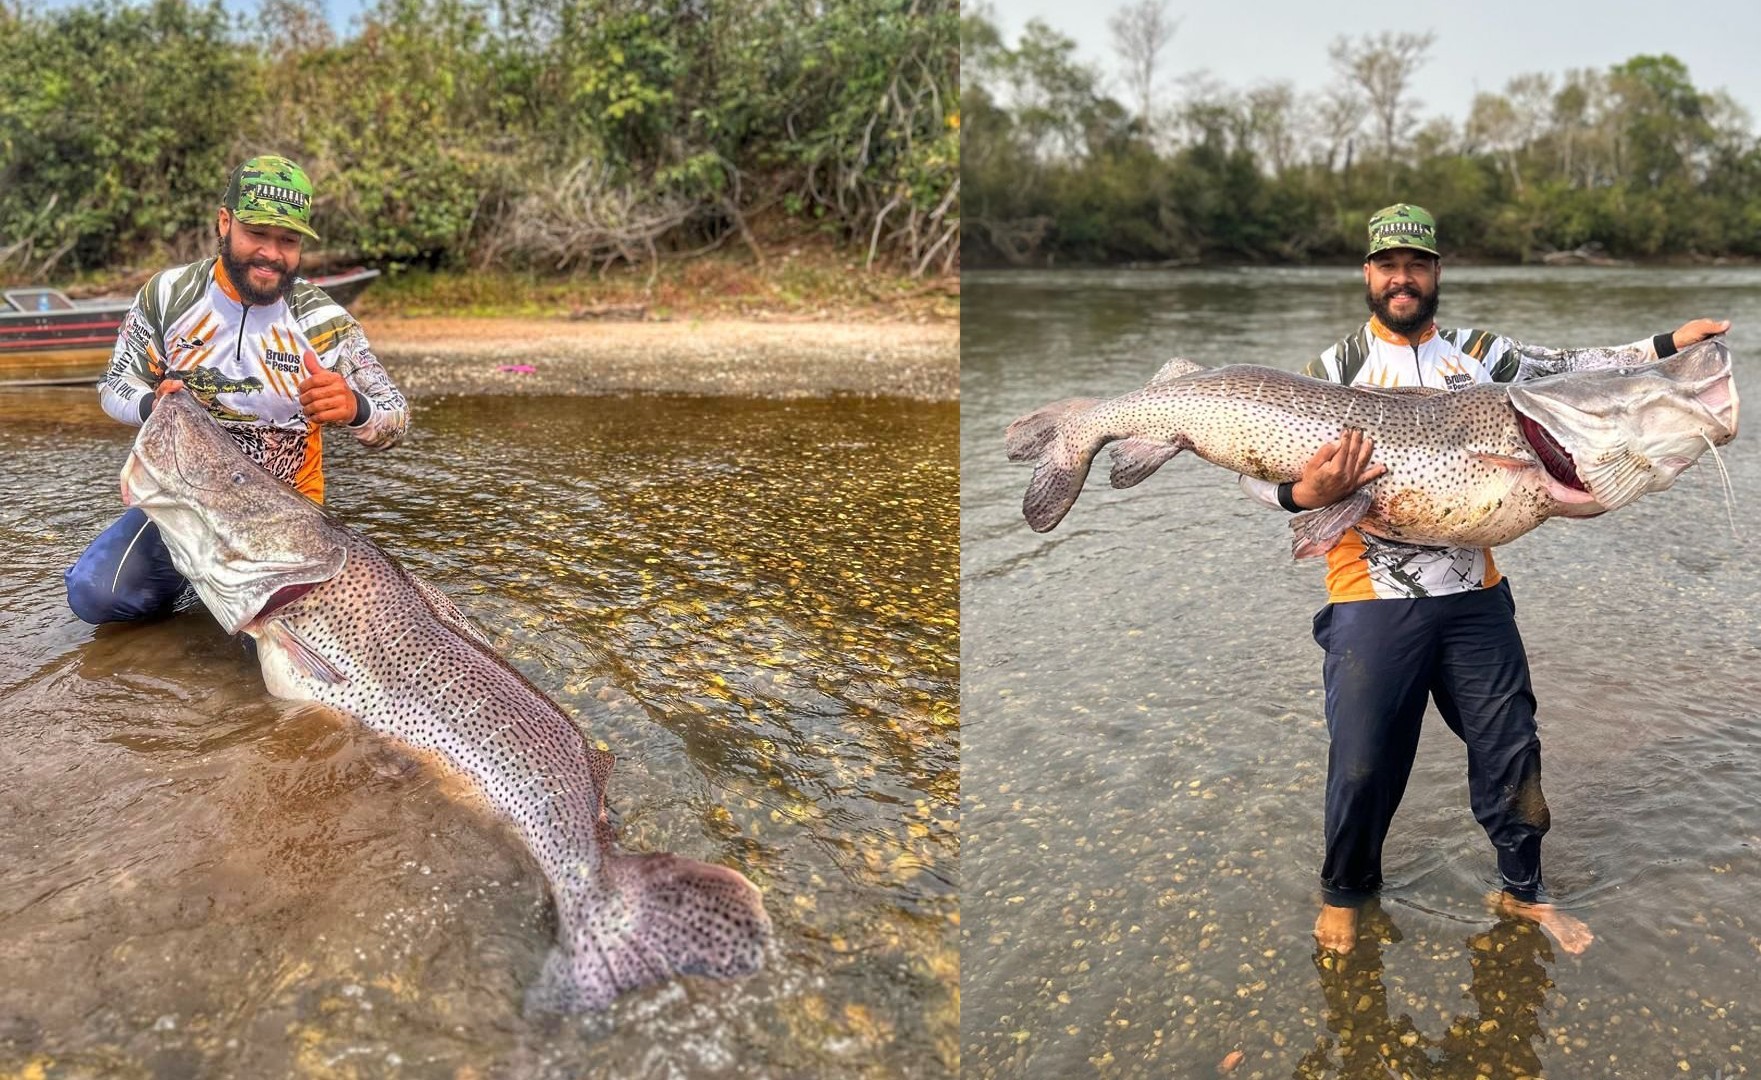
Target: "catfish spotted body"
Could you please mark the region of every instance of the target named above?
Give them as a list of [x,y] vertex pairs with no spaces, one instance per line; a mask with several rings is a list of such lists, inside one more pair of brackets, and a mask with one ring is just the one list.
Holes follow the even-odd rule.
[[[1368,434],[1387,473],[1342,502],[1292,519],[1298,555],[1321,554],[1351,526],[1393,541],[1436,546],[1489,547],[1508,542],[1555,516],[1586,517],[1622,507],[1646,492],[1664,490],[1710,446],[1726,444],[1736,435],[1738,403],[1727,346],[1711,339],[1660,362],[1576,371],[1513,384],[1481,384],[1456,391],[1349,387],[1272,368],[1244,365],[1207,369],[1183,360],[1172,361],[1143,389],[1106,401],[1079,399],[1049,405],[1012,423],[1004,439],[1009,458],[1036,466],[1022,508],[1031,527],[1042,532],[1055,527],[1076,500],[1096,452],[1113,443],[1112,486],[1133,487],[1183,450],[1244,475],[1275,482],[1295,481],[1317,449],[1353,428]],[[1546,435],[1540,447],[1523,434],[1525,425]]]
[[589,745],[576,723],[496,653],[439,590],[407,573],[391,556],[249,462],[186,392],[164,397],[143,427],[121,477],[125,500],[141,507],[158,525],[176,564],[226,630],[252,634],[269,691],[279,697],[322,702],[387,736],[428,753],[462,775],[495,813],[510,820],[552,886],[560,938],[527,1002],[540,1010],[604,1009],[622,992],[680,974],[742,976],[759,968],[771,928],[757,889],[735,870],[665,854],[633,855],[619,851],[604,806],[613,757]]

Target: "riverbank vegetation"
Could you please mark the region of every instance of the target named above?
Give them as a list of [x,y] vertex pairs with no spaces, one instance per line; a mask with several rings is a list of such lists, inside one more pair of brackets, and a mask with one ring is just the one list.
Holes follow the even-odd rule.
[[250,18],[234,19],[217,0],[93,0],[53,10],[0,0],[0,276],[62,279],[154,267],[211,253],[213,214],[231,166],[255,153],[283,153],[305,166],[317,187],[315,221],[324,238],[310,268],[354,262],[427,272],[426,280],[679,280],[676,263],[735,252],[770,287],[806,280],[788,268],[789,250],[833,250],[829,264],[878,271],[887,292],[959,269],[958,16],[953,0],[778,0],[718,5],[676,0],[375,0],[345,36],[326,23],[321,0],[265,0]]
[[1684,65],[1669,55],[1639,55],[1609,69],[1530,74],[1477,97],[1468,116],[1422,119],[1412,107],[1411,77],[1445,45],[1426,33],[1336,40],[1327,57],[1334,81],[1324,94],[1301,94],[1289,81],[1234,88],[1208,76],[1188,76],[1173,103],[1158,103],[1150,92],[1175,27],[1163,0],[1137,0],[1113,20],[1125,101],[1108,93],[1104,72],[1077,59],[1075,42],[1036,20],[1014,41],[1005,40],[990,9],[968,5],[963,16],[963,256],[968,266],[1231,262],[1305,262],[1360,257],[1368,214],[1395,200],[1418,202],[1437,214],[1447,254],[1496,261],[1761,258],[1761,149],[1745,111],[1726,94],[1695,87]]
[[[510,316],[569,319],[598,323],[735,319],[768,322],[823,321],[861,323],[951,323],[959,320],[960,286],[956,276],[915,277],[894,267],[863,270],[859,254],[825,243],[788,243],[764,241],[768,256],[761,267],[737,248],[686,259],[664,259],[653,269],[616,267],[603,274],[552,274],[520,269],[465,272],[412,268],[373,285],[350,308],[357,316]],[[773,236],[760,224],[759,236]]]

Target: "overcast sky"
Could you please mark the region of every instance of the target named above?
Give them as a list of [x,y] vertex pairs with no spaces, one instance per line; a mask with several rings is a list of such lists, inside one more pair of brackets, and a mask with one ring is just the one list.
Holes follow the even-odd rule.
[[[1319,92],[1333,81],[1327,46],[1338,36],[1371,36],[1384,31],[1434,32],[1428,67],[1416,74],[1412,87],[1422,119],[1441,114],[1461,123],[1478,91],[1501,91],[1512,76],[1537,72],[1560,76],[1572,68],[1604,69],[1640,54],[1670,53],[1686,64],[1695,86],[1704,92],[1723,88],[1757,120],[1761,120],[1761,3],[1756,0],[1708,0],[1682,5],[1665,2],[1555,0],[1377,3],[1318,0],[1170,0],[1167,10],[1181,22],[1163,58],[1158,100],[1168,104],[1178,95],[1177,77],[1203,69],[1233,90],[1281,79],[1291,81],[1299,91]],[[1118,69],[1107,22],[1126,0],[994,0],[990,11],[1010,45],[1034,17],[1078,42],[1081,58],[1111,73]],[[1126,98],[1122,79],[1109,84],[1115,97]]]

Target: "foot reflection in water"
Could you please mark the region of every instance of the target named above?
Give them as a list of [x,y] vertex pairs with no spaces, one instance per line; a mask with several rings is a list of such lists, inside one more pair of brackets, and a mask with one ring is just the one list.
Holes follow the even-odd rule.
[[1409,1013],[1391,1016],[1383,977],[1382,944],[1401,941],[1400,931],[1380,908],[1372,904],[1362,911],[1366,922],[1354,951],[1343,956],[1317,949],[1314,959],[1325,1000],[1327,1035],[1299,1062],[1293,1075],[1297,1080],[1411,1077],[1427,1080],[1477,1077],[1534,1077],[1543,1074],[1538,1051],[1544,1037],[1539,1014],[1552,983],[1548,971],[1555,958],[1548,938],[1533,922],[1508,917],[1465,941],[1473,978],[1469,991],[1475,1012],[1455,1015],[1440,1038],[1423,1033]]

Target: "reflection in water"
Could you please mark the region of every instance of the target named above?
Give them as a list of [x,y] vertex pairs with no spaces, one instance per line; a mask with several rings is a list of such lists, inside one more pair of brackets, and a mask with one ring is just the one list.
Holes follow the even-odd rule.
[[608,1015],[529,1023],[519,1006],[556,934],[545,887],[510,829],[460,794],[460,786],[323,708],[269,699],[255,660],[200,609],[148,624],[93,630],[66,612],[58,573],[117,511],[115,478],[130,437],[81,392],[0,400],[0,782],[0,1075],[567,1078],[582,1076],[947,1076],[958,1061],[957,814],[956,407],[865,401],[751,402],[723,399],[476,399],[421,402],[409,446],[372,456],[342,440],[334,449],[329,503],[342,519],[449,594],[510,662],[619,759],[607,794],[630,851],[670,851],[739,868],[763,890],[777,936],[766,970],[737,984],[686,979],[621,999]]
[[1317,950],[1314,960],[1325,1002],[1325,1026],[1333,1037],[1318,1037],[1315,1047],[1300,1060],[1292,1076],[1300,1080],[1412,1077],[1416,1080],[1466,1080],[1477,1077],[1535,1077],[1543,1073],[1537,1045],[1545,1040],[1540,1014],[1552,983],[1547,971],[1554,958],[1548,938],[1531,922],[1506,918],[1465,942],[1473,977],[1467,993],[1474,1011],[1455,1014],[1440,1037],[1426,1035],[1409,1011],[1392,1016],[1384,976],[1383,944],[1401,942],[1401,934],[1379,905],[1371,905],[1362,913],[1366,923],[1357,947],[1345,957]]

